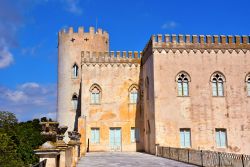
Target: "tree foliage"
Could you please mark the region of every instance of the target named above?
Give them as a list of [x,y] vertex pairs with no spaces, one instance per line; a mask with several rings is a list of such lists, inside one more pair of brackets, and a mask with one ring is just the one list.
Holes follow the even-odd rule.
[[33,150],[35,149],[44,142],[43,138],[40,134],[41,130],[40,122],[39,119],[35,119],[31,121],[24,122],[18,123],[18,122],[14,114],[9,112],[1,112],[0,110],[0,166],[3,167],[14,167],[29,166],[30,164],[34,164],[38,162],[38,158],[34,155]]

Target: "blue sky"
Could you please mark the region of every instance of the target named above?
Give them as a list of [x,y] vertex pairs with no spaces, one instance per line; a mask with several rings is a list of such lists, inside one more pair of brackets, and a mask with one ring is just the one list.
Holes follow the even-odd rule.
[[110,50],[142,50],[149,38],[151,34],[188,34],[249,35],[250,29],[250,16],[249,12],[250,0],[171,0],[125,0],[127,1],[96,0],[1,0],[0,11],[0,110],[2,110],[14,112],[19,120],[23,121],[44,116],[55,118],[56,112],[56,103],[57,63],[57,33],[60,29],[73,26],[76,30],[78,26],[84,26],[86,30],[90,26],[101,28],[109,32],[110,36]]

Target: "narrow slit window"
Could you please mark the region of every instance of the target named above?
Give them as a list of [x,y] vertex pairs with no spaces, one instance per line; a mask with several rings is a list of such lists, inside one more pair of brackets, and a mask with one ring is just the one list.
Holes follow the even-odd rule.
[[72,70],[72,74],[73,78],[77,78],[78,76],[78,71],[79,73],[78,68],[79,67],[75,64],[74,63]]

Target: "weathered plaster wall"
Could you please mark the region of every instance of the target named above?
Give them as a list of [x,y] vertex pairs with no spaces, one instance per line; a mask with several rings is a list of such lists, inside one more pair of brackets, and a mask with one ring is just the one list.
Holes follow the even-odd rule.
[[[137,63],[92,63],[88,64],[88,65],[84,63],[82,66],[82,109],[82,114],[86,116],[87,123],[86,132],[86,144],[91,138],[91,128],[100,128],[100,143],[96,144],[89,143],[89,151],[110,151],[109,136],[109,127],[121,127],[122,135],[122,151],[130,151],[143,150],[143,121],[141,118],[140,107],[139,103],[137,104],[130,104],[129,99],[129,95],[128,88],[133,84],[139,84],[139,79],[140,65]],[[90,93],[91,95],[90,88],[94,84],[98,84],[101,88],[101,103],[95,105],[91,104]],[[130,136],[130,131],[131,127],[136,127],[140,128],[140,142],[136,143],[131,143]]]
[[[156,48],[153,56],[154,62],[154,77],[155,99],[155,104],[156,142],[164,146],[180,147],[180,128],[191,128],[191,140],[192,148],[197,149],[205,149],[250,154],[250,147],[247,146],[250,142],[250,110],[250,98],[247,96],[245,78],[246,74],[250,72],[250,55],[249,51],[246,53],[233,51],[231,54],[227,51],[223,54],[220,50],[217,54],[214,51],[201,53],[199,50],[195,54],[193,51],[181,53],[177,50],[174,54],[171,50],[167,53],[163,50],[160,54]],[[225,97],[213,97],[210,77],[216,71],[220,71],[225,75],[226,79],[224,86]],[[175,78],[180,71],[185,71],[190,75],[191,79],[189,86],[189,97],[177,97],[177,84]],[[216,148],[215,137],[215,128],[227,128],[228,145],[228,149],[220,149]]]

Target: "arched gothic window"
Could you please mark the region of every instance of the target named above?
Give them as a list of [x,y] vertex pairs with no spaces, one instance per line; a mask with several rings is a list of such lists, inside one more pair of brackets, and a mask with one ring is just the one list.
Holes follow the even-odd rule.
[[72,96],[72,101],[71,99],[72,103],[72,107],[74,111],[75,110],[77,109],[78,101],[78,97],[76,93]]
[[224,96],[224,86],[225,78],[223,74],[219,72],[215,72],[212,76],[211,78],[212,86],[212,95],[215,96]]
[[178,96],[188,96],[189,94],[189,85],[190,79],[189,75],[185,72],[181,72],[177,75],[176,79],[178,88]]
[[99,85],[95,84],[93,84],[90,89],[90,94],[91,92],[90,96],[91,94],[91,104],[100,104],[101,98],[101,89]]
[[129,91],[129,95],[130,103],[135,104],[137,103],[138,99],[138,86],[135,84],[134,84],[130,86]]
[[78,76],[78,71],[79,73],[77,64],[74,64],[72,68],[72,74],[73,78],[77,78]]
[[246,81],[247,91],[247,96],[250,96],[250,75],[249,73],[246,77]]

